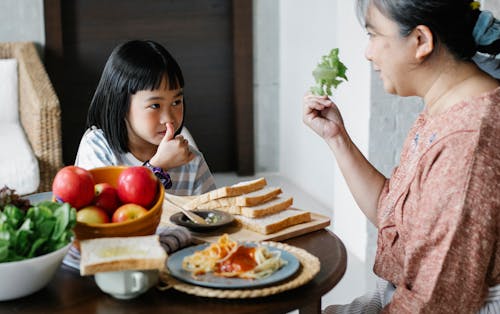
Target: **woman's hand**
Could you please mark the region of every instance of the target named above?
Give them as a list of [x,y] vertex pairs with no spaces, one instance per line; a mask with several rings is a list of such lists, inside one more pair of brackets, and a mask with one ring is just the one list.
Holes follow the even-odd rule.
[[307,93],[303,99],[303,122],[325,140],[332,139],[336,137],[344,131],[344,126],[342,117],[336,105],[326,96],[318,96]]
[[159,145],[156,153],[150,160],[150,164],[157,167],[160,167],[166,170],[180,166],[185,164],[191,161],[195,156],[191,151],[189,147],[188,141],[181,135],[174,136],[175,131],[171,123],[167,123],[166,126],[167,130],[165,135]]
[[372,166],[350,139],[345,129],[342,117],[336,105],[326,96],[317,96],[310,94],[306,94],[303,100],[303,121],[307,125],[325,140],[334,154],[338,165],[358,205],[373,224],[377,225],[377,206],[380,193],[385,183],[385,177]]

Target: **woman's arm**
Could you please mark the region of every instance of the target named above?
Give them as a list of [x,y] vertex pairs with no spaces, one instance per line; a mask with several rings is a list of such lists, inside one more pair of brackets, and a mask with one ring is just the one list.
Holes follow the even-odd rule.
[[316,96],[308,94],[304,97],[303,114],[303,121],[307,125],[327,142],[335,157],[341,171],[357,204],[372,223],[377,226],[377,207],[380,194],[385,183],[386,179],[380,172],[373,167],[351,140],[345,129],[341,115],[336,105],[326,96]]
[[343,137],[338,139],[330,139],[326,141],[334,154],[338,165],[357,204],[372,223],[377,227],[377,207],[380,195],[386,180],[387,180],[364,156],[352,141],[347,134]]

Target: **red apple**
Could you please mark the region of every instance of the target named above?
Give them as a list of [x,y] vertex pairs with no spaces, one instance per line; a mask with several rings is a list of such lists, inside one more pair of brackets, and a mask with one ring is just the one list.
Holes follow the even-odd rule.
[[118,207],[120,203],[117,191],[111,184],[103,182],[96,184],[94,188],[95,190],[94,205],[104,210],[111,216]]
[[130,220],[136,219],[145,215],[148,211],[147,209],[139,205],[132,203],[128,203],[123,205],[116,209],[112,217],[112,222],[122,222]]
[[110,220],[108,215],[105,210],[93,205],[92,205],[82,208],[76,212],[76,220],[79,222],[94,224],[106,223],[110,222]]
[[129,167],[122,171],[119,176],[117,188],[119,197],[122,203],[133,203],[149,208],[155,198],[157,191],[157,179],[150,169],[142,166],[137,166],[133,167]]
[[58,171],[53,181],[52,187],[52,191],[57,201],[66,202],[70,204],[73,207],[77,209],[81,208],[91,203],[94,197],[94,180],[92,174],[88,171],[82,168],[75,166],[67,166]]

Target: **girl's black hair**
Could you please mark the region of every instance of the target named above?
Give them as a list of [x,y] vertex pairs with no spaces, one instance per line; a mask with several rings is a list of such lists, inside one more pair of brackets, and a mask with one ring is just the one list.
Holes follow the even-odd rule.
[[[168,89],[184,88],[184,79],[179,65],[171,55],[162,45],[150,40],[134,40],[121,44],[115,48],[108,59],[88,111],[86,126],[88,128],[94,126],[102,130],[112,149],[120,153],[128,153],[128,134],[125,120],[130,106],[131,95],[141,90],[153,90],[159,88],[163,78],[168,79]],[[182,123],[176,132],[176,134],[182,130]]]
[[491,52],[492,47],[478,47],[473,37],[473,30],[481,10],[473,10],[469,4],[473,1],[467,0],[358,0],[358,17],[364,18],[368,4],[373,4],[383,14],[398,24],[400,29],[400,33],[403,37],[409,35],[414,28],[419,25],[426,25],[432,32],[434,39],[434,43],[438,48],[440,43],[445,46],[458,60],[470,60],[477,51],[484,52]]

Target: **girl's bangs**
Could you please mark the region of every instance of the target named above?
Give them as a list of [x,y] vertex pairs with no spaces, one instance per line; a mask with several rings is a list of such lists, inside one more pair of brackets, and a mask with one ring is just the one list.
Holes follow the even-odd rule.
[[159,89],[161,85],[163,78],[168,78],[168,89],[171,90],[175,89],[182,88],[184,84],[183,85],[182,74],[181,76],[173,69],[166,68],[160,67],[154,67],[148,69],[142,68],[143,71],[139,71],[134,75],[130,76],[128,83],[127,89],[129,94],[134,94],[138,91],[143,90],[152,90]]

